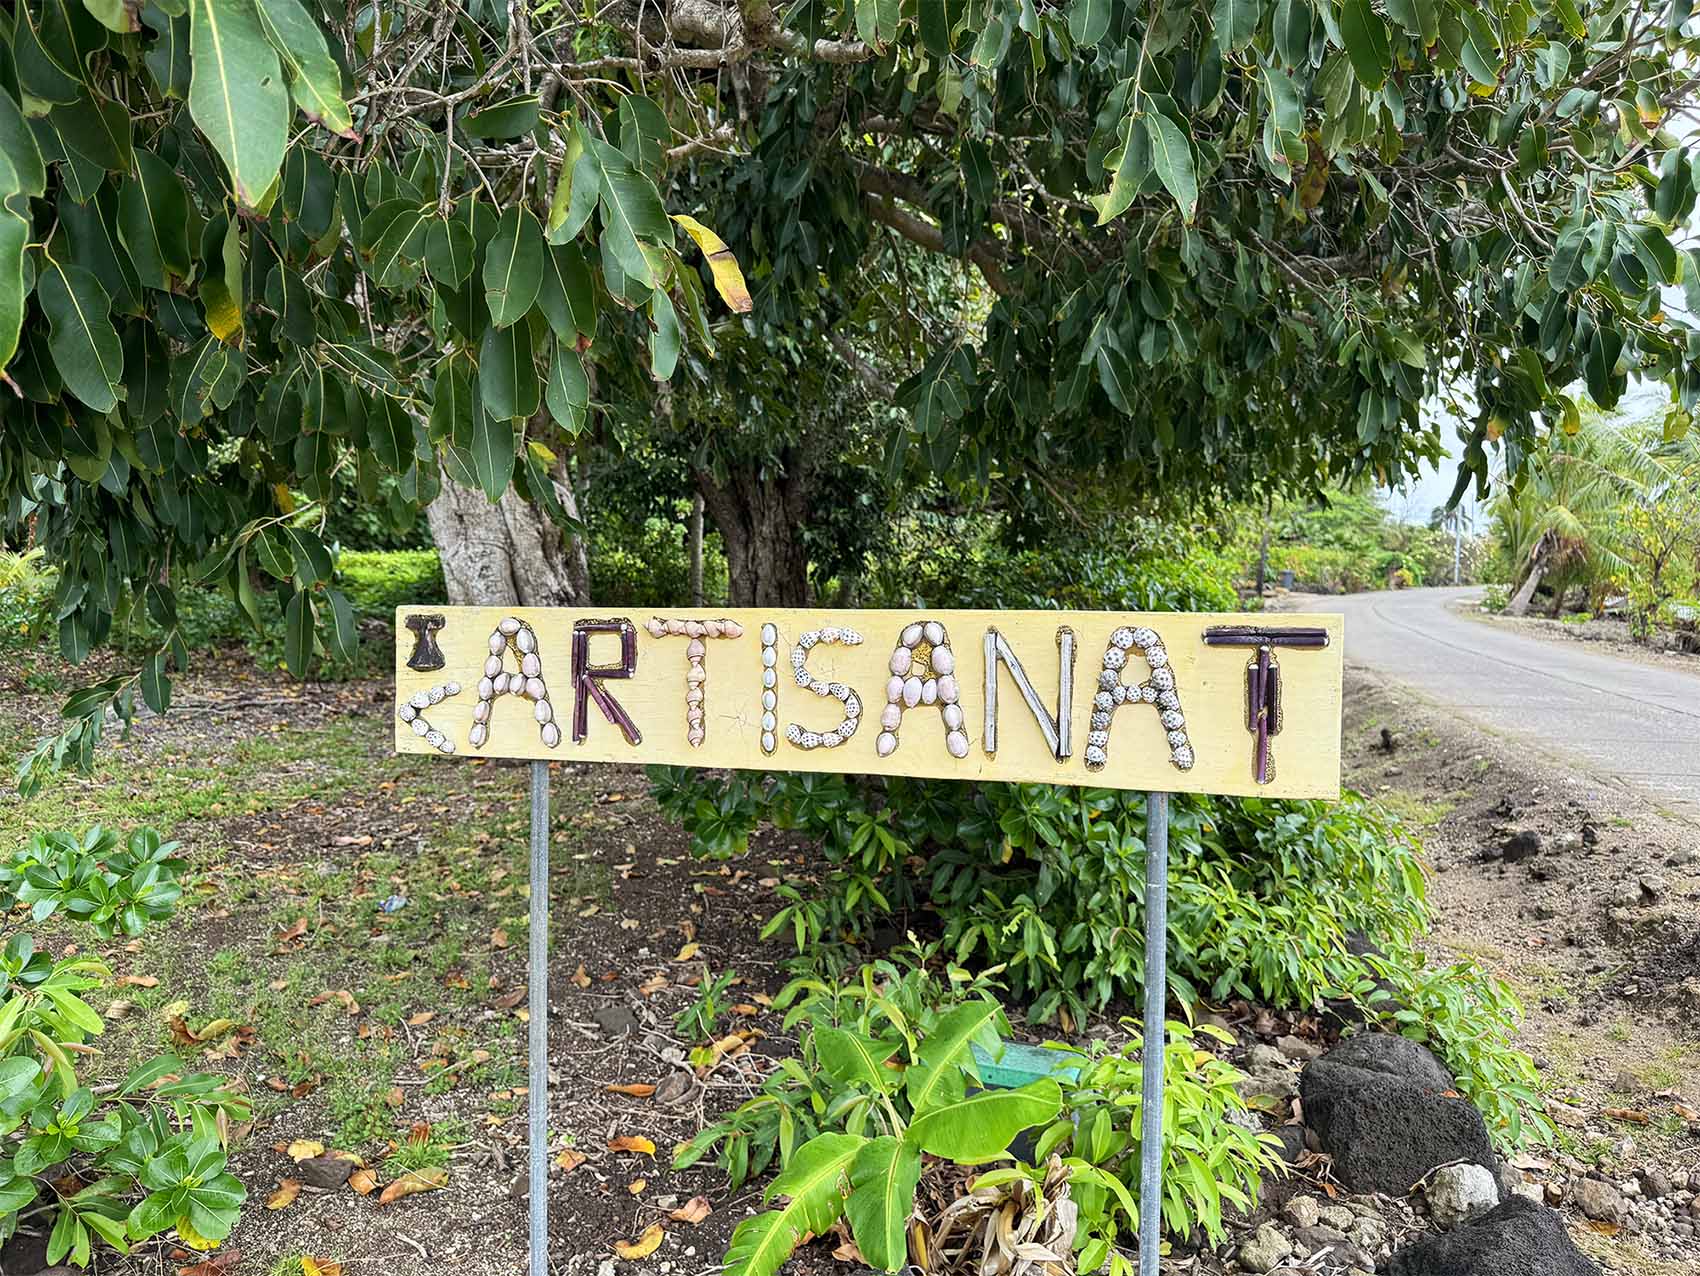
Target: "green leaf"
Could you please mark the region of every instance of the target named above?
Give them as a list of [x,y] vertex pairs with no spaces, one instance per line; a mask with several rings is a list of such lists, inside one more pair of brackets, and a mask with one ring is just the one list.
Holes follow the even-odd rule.
[[1460,11],[1465,30],[1465,40],[1460,54],[1463,65],[1473,80],[1483,86],[1497,86],[1502,63],[1498,40],[1482,11],[1474,6],[1466,6]]
[[1091,200],[1098,210],[1098,224],[1104,224],[1123,213],[1141,192],[1154,170],[1150,134],[1140,117],[1130,114],[1121,121],[1119,131],[1122,145],[1106,156],[1106,166],[1112,176],[1108,192]]
[[427,222],[424,246],[424,257],[426,268],[437,283],[456,289],[471,276],[475,260],[475,241],[470,227],[463,220],[438,218]]
[[[594,171],[603,223],[603,251],[611,255],[628,278],[646,289],[653,289],[659,282],[640,246],[640,240],[662,245],[671,242],[672,229],[653,181],[633,167],[625,155],[598,138],[587,138],[586,159]],[[575,172],[575,184],[580,180]]]
[[600,176],[594,159],[588,153],[576,126],[568,135],[558,183],[552,197],[547,226],[547,241],[553,245],[564,244],[578,235],[596,209],[600,195]]
[[354,610],[349,600],[341,590],[331,589],[326,591],[326,597],[330,604],[333,622],[332,633],[332,650],[339,660],[351,663],[356,657],[358,645],[358,629]]
[[481,488],[492,503],[499,500],[510,484],[515,458],[515,433],[512,421],[497,418],[486,412],[478,412],[474,419],[471,451],[475,473]]
[[1557,15],[1565,29],[1573,38],[1580,40],[1587,38],[1587,28],[1574,0],[1552,0],[1552,10]]
[[500,99],[465,117],[460,123],[460,131],[467,137],[485,139],[506,139],[522,136],[532,131],[538,125],[540,113],[539,100],[537,94],[523,94]]
[[31,236],[31,224],[26,212],[21,211],[26,203],[25,197],[13,192],[19,181],[8,152],[0,150],[0,370],[7,366],[16,352],[26,306],[26,255]]
[[880,1041],[846,1030],[823,1024],[814,1029],[814,1039],[819,1065],[831,1076],[842,1083],[883,1092],[889,1089],[892,1081],[897,1074],[883,1065],[902,1044],[897,1041]]
[[920,1149],[891,1136],[881,1136],[866,1143],[858,1152],[849,1172],[852,1190],[845,1204],[855,1242],[864,1259],[874,1268],[894,1273],[905,1265],[908,1258],[906,1227],[914,1208],[914,1197],[921,1170]]
[[823,1235],[844,1211],[841,1185],[865,1139],[845,1133],[824,1133],[799,1147],[784,1171],[773,1180],[764,1194],[764,1201],[781,1194],[791,1198],[784,1207],[744,1220],[735,1230],[725,1257],[723,1276],[773,1276],[806,1234]]
[[1340,34],[1353,69],[1360,83],[1367,89],[1379,90],[1385,82],[1391,66],[1391,49],[1389,32],[1386,23],[1372,9],[1370,0],[1344,0],[1339,19]]
[[166,653],[162,650],[151,653],[144,661],[140,673],[140,683],[144,701],[156,714],[163,714],[168,711],[171,692],[171,683],[165,671]]
[[1276,50],[1282,62],[1290,68],[1308,65],[1310,54],[1311,38],[1315,25],[1315,14],[1309,0],[1277,0],[1272,29]]
[[302,589],[292,594],[285,607],[285,661],[288,671],[297,678],[304,677],[312,654],[315,619],[314,605],[307,590]]
[[[1076,45],[1082,48],[1090,48],[1096,46],[1108,32],[1112,7],[1111,0],[1074,0],[1067,17],[1069,32]],[[935,52],[948,53],[948,47]]]
[[285,147],[289,112],[289,98],[278,57],[267,37],[251,0],[193,0],[191,23],[191,58],[193,73],[189,97],[190,115],[226,164],[238,202],[251,209],[259,203],[279,173]]
[[1153,164],[1160,180],[1179,206],[1184,220],[1190,224],[1196,216],[1198,189],[1190,143],[1177,125],[1164,114],[1153,112],[1145,117],[1150,136]]
[[124,368],[122,349],[110,317],[110,301],[95,275],[79,266],[66,266],[50,258],[44,265],[37,286],[37,296],[51,326],[49,347],[56,367],[69,390],[91,409],[104,413],[116,406]]
[[1050,1122],[1060,1110],[1062,1101],[1060,1086],[1053,1078],[1042,1078],[1016,1090],[986,1090],[954,1103],[920,1112],[905,1133],[905,1141],[928,1153],[965,1164],[975,1164],[1005,1156],[1008,1144],[1023,1130]]
[[667,292],[658,288],[651,294],[650,307],[652,325],[651,344],[651,374],[655,379],[663,381],[670,379],[676,369],[682,342],[682,334],[676,310]]
[[997,1028],[1003,1021],[1001,1006],[988,999],[977,999],[958,1007],[943,1016],[921,1043],[916,1062],[905,1075],[906,1090],[914,1111],[919,1114],[932,1107],[960,1100],[964,1092],[964,1070],[974,1070],[971,1044],[995,1041]]
[[255,7],[266,35],[281,59],[294,103],[307,117],[333,133],[352,138],[354,134],[350,109],[343,98],[341,72],[330,53],[320,26],[298,0],[259,0]]
[[536,301],[542,280],[545,246],[537,219],[526,209],[515,204],[505,211],[486,250],[483,277],[486,298],[492,321],[499,328],[505,328],[522,318]]
[[143,285],[169,291],[191,274],[191,252],[188,234],[190,220],[188,195],[178,175],[149,150],[137,150],[134,156],[139,177],[125,180],[119,195],[118,233]]
[[479,375],[482,401],[485,409],[492,416],[504,420],[529,418],[539,407],[541,388],[535,365],[530,323],[515,323],[506,328],[489,327],[480,344]]
[[8,92],[0,88],[0,155],[9,161],[12,172],[0,178],[0,197],[18,193],[38,197],[44,194],[46,187],[46,171],[39,145],[20,108]]
[[434,395],[430,417],[429,436],[434,444],[450,440],[463,446],[470,442],[474,412],[479,410],[473,399],[470,379],[462,369],[459,360],[450,359],[440,366],[434,382]]
[[1225,52],[1237,52],[1250,42],[1261,15],[1261,3],[1257,0],[1216,0],[1213,10],[1212,21],[1217,44]]
[[579,354],[564,342],[557,341],[546,389],[546,402],[551,415],[562,428],[576,437],[583,428],[588,407],[589,395],[588,381]]
[[109,171],[120,172],[130,169],[132,158],[129,111],[123,104],[105,99],[81,98],[76,102],[56,107],[48,118],[67,146],[89,161]]
[[576,342],[580,337],[587,345],[594,338],[597,318],[597,294],[588,265],[577,244],[551,246],[545,257],[537,304],[559,341]]

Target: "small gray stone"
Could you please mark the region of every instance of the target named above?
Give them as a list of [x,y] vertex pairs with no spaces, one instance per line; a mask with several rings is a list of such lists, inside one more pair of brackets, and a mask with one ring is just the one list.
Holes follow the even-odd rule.
[[1390,1235],[1387,1225],[1378,1217],[1366,1215],[1359,1218],[1349,1234],[1351,1239],[1366,1253],[1373,1257],[1387,1245]]
[[1319,1208],[1319,1218],[1322,1225],[1344,1234],[1353,1226],[1356,1217],[1347,1207],[1336,1205],[1330,1205]]
[[1239,1265],[1246,1270],[1255,1273],[1268,1273],[1280,1265],[1282,1261],[1293,1253],[1292,1242],[1271,1224],[1266,1223],[1259,1226],[1254,1234],[1242,1243],[1237,1254]]
[[1316,1043],[1291,1035],[1285,1035],[1277,1039],[1276,1048],[1284,1058],[1303,1062],[1307,1062],[1320,1056],[1324,1049]]
[[1570,1198],[1587,1218],[1620,1225],[1629,1209],[1622,1194],[1615,1186],[1602,1180],[1591,1178],[1583,1178],[1571,1183]]
[[1294,1241],[1306,1247],[1313,1258],[1325,1255],[1330,1262],[1313,1268],[1318,1271],[1336,1271],[1341,1265],[1370,1269],[1374,1267],[1374,1260],[1366,1254],[1345,1233],[1330,1227],[1320,1225],[1301,1229],[1295,1233]]
[[354,1162],[342,1156],[324,1155],[303,1159],[296,1167],[304,1184],[327,1190],[340,1188],[347,1182],[356,1166]]
[[639,1031],[639,1025],[636,1017],[630,1009],[623,1005],[615,1005],[594,1011],[591,1017],[605,1037],[612,1039]]
[[1669,1195],[1674,1191],[1674,1186],[1669,1176],[1657,1167],[1640,1170],[1638,1176],[1640,1189],[1643,1195],[1651,1199],[1658,1199]]
[[1436,1225],[1443,1230],[1450,1230],[1473,1218],[1491,1211],[1500,1201],[1499,1187],[1493,1174],[1483,1167],[1475,1164],[1459,1164],[1442,1167],[1434,1172],[1425,1190],[1431,1216]]
[[1309,1196],[1302,1195],[1291,1198],[1284,1207],[1284,1216],[1298,1228],[1316,1227],[1320,1219],[1320,1206],[1316,1199]]

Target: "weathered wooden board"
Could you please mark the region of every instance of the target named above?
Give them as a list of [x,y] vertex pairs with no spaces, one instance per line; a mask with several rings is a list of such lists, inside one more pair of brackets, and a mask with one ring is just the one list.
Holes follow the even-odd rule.
[[[397,703],[455,682],[460,690],[419,711],[453,755],[885,774],[1289,797],[1336,797],[1339,790],[1343,620],[1341,616],[952,610],[673,609],[663,615],[635,610],[407,607],[397,611]],[[1256,784],[1247,711],[1247,665],[1255,650],[1204,644],[1207,628],[1250,624],[1266,628],[1322,628],[1330,641],[1321,649],[1276,648],[1282,709],[1268,784]],[[943,705],[922,703],[904,709],[890,754],[878,752],[894,653],[907,627],[931,620],[944,629],[967,756],[951,756]],[[588,696],[584,740],[573,741],[575,623],[624,619],[635,631],[634,675],[600,682],[642,735],[634,745]],[[1157,706],[1135,697],[1113,707],[1101,770],[1088,765],[1088,742],[1107,649],[1123,653],[1119,679],[1134,687],[1153,680],[1144,645],[1114,646],[1142,628],[1156,631],[1183,718],[1184,744],[1175,747]],[[1060,628],[1074,636],[1070,757],[1058,760],[1005,663],[999,661],[995,755],[985,747],[985,637],[989,628],[1001,633],[1049,714],[1056,715]],[[539,679],[561,739],[550,747],[527,695],[496,694],[480,712],[480,683],[502,621],[519,622],[537,650]],[[831,628],[859,633],[859,645],[817,640],[807,647],[806,676],[846,687],[861,707],[857,729],[835,746],[805,749],[785,736],[789,724],[820,736],[845,723],[846,703],[797,684],[791,655],[806,635]],[[697,683],[691,683],[690,634],[655,636],[645,626],[664,620],[734,622],[740,636],[702,637]],[[407,666],[417,643],[406,622],[413,615],[440,615],[441,668],[421,671]],[[763,625],[774,626],[775,750],[763,751]],[[588,664],[619,665],[623,639],[615,632],[588,635]],[[446,755],[404,719],[405,707],[394,720],[397,751]],[[689,740],[686,692],[691,685],[702,688],[701,745]],[[924,638],[909,654],[915,672],[945,686]],[[504,678],[519,672],[518,635],[509,635],[501,658]],[[477,712],[488,713],[487,738],[475,745]],[[1192,764],[1182,769],[1171,754],[1189,749]]]

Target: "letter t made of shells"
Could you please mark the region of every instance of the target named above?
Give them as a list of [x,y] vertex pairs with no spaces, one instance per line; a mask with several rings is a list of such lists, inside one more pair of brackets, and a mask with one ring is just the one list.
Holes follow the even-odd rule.
[[644,626],[652,638],[683,637],[688,638],[685,704],[688,743],[694,748],[701,747],[706,737],[706,639],[736,639],[742,635],[742,626],[732,619],[711,619],[705,620],[653,617]]

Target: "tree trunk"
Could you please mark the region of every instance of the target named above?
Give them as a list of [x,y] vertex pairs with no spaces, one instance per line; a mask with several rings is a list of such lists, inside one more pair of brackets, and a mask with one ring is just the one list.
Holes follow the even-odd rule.
[[[427,518],[438,549],[450,605],[508,605],[543,606],[586,605],[589,601],[588,558],[581,538],[565,536],[541,510],[526,502],[511,486],[495,505],[480,491],[461,486],[444,474],[439,495],[427,508]],[[567,511],[577,517],[577,500],[564,474],[556,475],[557,493]]]
[[750,465],[732,470],[723,483],[705,469],[696,471],[695,478],[707,511],[720,534],[729,569],[729,603],[733,606],[809,606],[808,561],[799,533],[807,517],[807,496],[800,451],[788,448],[776,465]]
[[1504,614],[1509,616],[1520,617],[1526,614],[1544,575],[1546,570],[1546,553],[1542,550],[1538,549],[1532,559],[1527,573],[1521,585],[1505,607]]
[[704,530],[704,499],[699,492],[694,496],[688,531],[689,575],[689,587],[691,606],[698,607],[704,606],[704,584],[703,580],[704,560],[703,542]]

